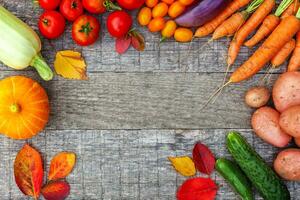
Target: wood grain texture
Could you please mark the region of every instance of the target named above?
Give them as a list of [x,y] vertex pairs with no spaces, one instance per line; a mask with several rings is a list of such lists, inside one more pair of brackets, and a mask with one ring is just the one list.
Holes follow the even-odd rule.
[[[175,193],[177,188],[186,178],[176,173],[170,164],[167,158],[169,156],[178,156],[187,155],[191,156],[191,151],[195,142],[199,140],[210,147],[217,157],[230,157],[225,147],[225,136],[228,130],[216,130],[211,129],[199,131],[197,130],[192,131],[156,130],[139,131],[105,130],[100,131],[96,130],[74,131],[70,130],[58,131],[47,131],[41,134],[37,137],[29,141],[32,145],[41,151],[45,160],[45,168],[48,169],[51,158],[57,153],[64,150],[74,151],[78,157],[76,166],[74,170],[68,178],[68,180],[71,184],[71,190],[70,199],[74,200],[83,199],[93,200],[100,199],[105,199],[118,200],[122,199],[131,200],[142,200],[175,199]],[[2,155],[0,158],[0,182],[1,188],[0,193],[1,199],[15,199],[13,200],[25,199],[16,186],[12,175],[12,167],[14,156],[24,143],[23,141],[13,141],[0,136],[0,150]],[[274,157],[279,150],[265,144],[261,140],[254,136],[250,130],[240,130],[250,143],[255,147],[259,154],[271,164]],[[218,199],[239,199],[228,185],[218,174],[214,173],[211,177],[219,184]],[[287,182],[289,189],[294,200],[296,200],[300,191],[300,183],[292,182]],[[256,194],[257,199],[262,199]],[[204,176],[202,173],[196,176]]]

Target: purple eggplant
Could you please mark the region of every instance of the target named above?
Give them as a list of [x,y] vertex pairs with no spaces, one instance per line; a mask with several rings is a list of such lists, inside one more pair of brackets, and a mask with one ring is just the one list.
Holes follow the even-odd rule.
[[230,1],[231,0],[203,0],[198,2],[189,8],[188,7],[187,11],[175,19],[176,23],[180,26],[189,27],[196,27],[200,26],[216,17],[227,5]]

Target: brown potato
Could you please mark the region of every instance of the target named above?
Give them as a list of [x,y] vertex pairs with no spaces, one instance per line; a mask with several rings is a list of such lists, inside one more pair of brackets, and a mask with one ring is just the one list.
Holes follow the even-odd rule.
[[298,147],[300,147],[300,138],[295,138],[295,142]]
[[279,123],[281,128],[288,134],[294,137],[300,137],[300,106],[293,106],[284,111],[280,116],[280,118]]
[[245,101],[248,106],[254,108],[258,108],[263,106],[266,105],[270,98],[270,94],[269,90],[265,87],[257,86],[259,87],[254,87],[249,89],[246,93],[245,97]]
[[287,149],[280,152],[274,162],[274,168],[278,175],[283,178],[287,180],[294,181],[300,181],[300,149],[296,149],[292,148],[291,149]]
[[276,109],[280,112],[282,112],[288,108],[296,105],[300,105],[300,72],[286,72],[279,77],[275,83],[273,89],[273,99]]
[[292,138],[292,137],[287,134],[280,128],[279,124],[279,120],[280,114],[274,109],[270,107],[265,106],[258,109],[253,115],[251,121],[251,123],[255,133],[261,138],[268,143],[273,145],[277,147],[283,147],[287,145]]

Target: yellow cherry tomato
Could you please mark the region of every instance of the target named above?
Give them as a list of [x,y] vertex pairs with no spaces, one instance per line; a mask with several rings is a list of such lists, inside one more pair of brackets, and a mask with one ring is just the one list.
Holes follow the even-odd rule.
[[160,3],[158,3],[152,10],[152,16],[153,18],[158,17],[163,17],[167,15],[168,11],[168,5],[166,3],[162,2]]
[[138,21],[141,26],[145,26],[148,25],[152,18],[152,14],[151,9],[147,7],[144,7],[139,11],[138,16]]
[[145,3],[147,7],[152,8],[157,5],[157,4],[159,0],[146,0]]
[[185,6],[178,1],[175,1],[175,2],[171,4],[168,11],[168,15],[172,18],[175,18],[181,14],[185,11]]
[[173,36],[177,27],[177,25],[174,20],[170,20],[166,22],[165,26],[161,32],[162,37],[165,38],[169,38]]
[[194,1],[195,0],[178,0],[182,5],[187,6],[191,5]]
[[175,1],[173,0],[161,0],[161,1],[166,3],[166,4],[170,5]]
[[174,34],[174,37],[177,42],[189,42],[191,41],[193,37],[193,33],[192,30],[191,30],[187,28],[177,28]]
[[155,17],[157,18],[153,18],[148,25],[148,28],[150,32],[156,32],[160,31],[164,28],[165,24],[165,19],[161,17]]

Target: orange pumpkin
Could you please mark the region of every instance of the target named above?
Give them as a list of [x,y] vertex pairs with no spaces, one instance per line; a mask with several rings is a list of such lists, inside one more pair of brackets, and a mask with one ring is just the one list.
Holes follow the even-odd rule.
[[31,79],[23,76],[11,76],[0,81],[0,132],[9,137],[15,139],[27,139],[31,138],[36,135],[43,130],[47,123],[49,118],[49,114],[50,110],[48,97],[45,91],[38,83]]

